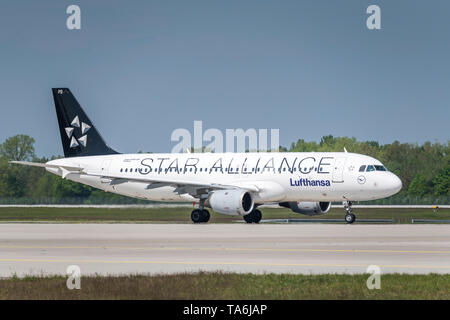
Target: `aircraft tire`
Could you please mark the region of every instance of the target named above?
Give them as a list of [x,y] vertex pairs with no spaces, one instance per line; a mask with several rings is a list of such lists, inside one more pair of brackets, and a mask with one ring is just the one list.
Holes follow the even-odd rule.
[[243,217],[246,223],[258,223],[260,222],[262,218],[262,214],[260,210],[256,209],[253,210],[253,211]]
[[252,212],[253,216],[253,223],[259,223],[261,221],[262,217],[262,212],[260,210],[256,209],[255,208]]
[[203,211],[199,209],[196,209],[191,212],[191,219],[193,222],[194,223],[200,223],[204,221],[202,221],[203,215]]
[[353,214],[347,214],[345,217],[345,221],[349,224],[351,224],[356,220],[356,216]]
[[204,209],[202,211],[202,222],[207,223],[210,219],[210,214],[208,210]]
[[252,223],[253,221],[252,216],[252,212],[248,214],[243,216],[244,221],[247,223]]

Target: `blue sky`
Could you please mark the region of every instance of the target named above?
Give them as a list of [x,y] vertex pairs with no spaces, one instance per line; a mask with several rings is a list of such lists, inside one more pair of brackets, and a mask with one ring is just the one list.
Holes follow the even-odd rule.
[[[261,0],[233,1],[43,1],[7,1],[0,3],[0,109],[0,141],[19,132],[36,138],[36,150],[39,156],[63,154],[50,87],[69,87],[108,143],[118,151],[130,153],[138,151],[169,152],[175,143],[170,141],[172,130],[184,127],[193,132],[193,120],[203,120],[203,128],[280,128],[280,144],[286,146],[299,138],[318,141],[322,135],[353,136],[360,140],[376,140],[382,143],[435,141],[446,142],[449,138],[450,100],[450,1],[351,1],[267,1]],[[66,7],[74,3],[81,7],[82,30],[67,30],[66,25]],[[381,30],[371,31],[366,28],[366,9],[372,3],[381,7]]]

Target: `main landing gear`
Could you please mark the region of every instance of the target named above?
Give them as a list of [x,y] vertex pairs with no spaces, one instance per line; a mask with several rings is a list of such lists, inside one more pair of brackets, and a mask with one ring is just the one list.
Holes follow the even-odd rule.
[[208,222],[210,218],[210,214],[208,210],[204,209],[194,209],[191,214],[191,218],[194,223],[204,223]]
[[344,201],[343,203],[346,211],[345,220],[348,224],[352,224],[356,219],[356,217],[352,212],[352,202],[350,201]]
[[262,214],[260,210],[256,209],[254,209],[248,214],[243,217],[246,223],[258,223],[260,222],[262,218]]

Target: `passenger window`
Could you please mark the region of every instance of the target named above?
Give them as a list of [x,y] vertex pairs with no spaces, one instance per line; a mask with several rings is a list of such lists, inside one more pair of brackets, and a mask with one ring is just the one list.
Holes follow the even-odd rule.
[[123,172],[123,169],[121,167],[120,172]]
[[366,167],[366,165],[362,165],[359,169],[359,172],[364,172]]
[[373,165],[368,165],[367,168],[366,172],[368,172],[375,171],[375,169]]

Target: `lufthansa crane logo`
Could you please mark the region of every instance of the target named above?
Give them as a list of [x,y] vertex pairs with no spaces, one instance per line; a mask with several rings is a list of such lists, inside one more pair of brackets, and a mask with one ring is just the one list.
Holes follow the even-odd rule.
[[[73,120],[71,123],[71,127],[66,127],[65,130],[68,137],[70,141],[70,148],[75,148],[81,145],[81,146],[86,147],[87,145],[87,133],[91,127],[91,126],[83,122],[82,121],[80,125],[80,122],[78,114]],[[75,137],[74,132],[76,128],[80,128],[81,132],[81,137],[77,138]]]
[[365,177],[361,175],[361,177],[360,175],[357,179],[357,182],[360,184],[364,184],[366,182],[366,178]]

